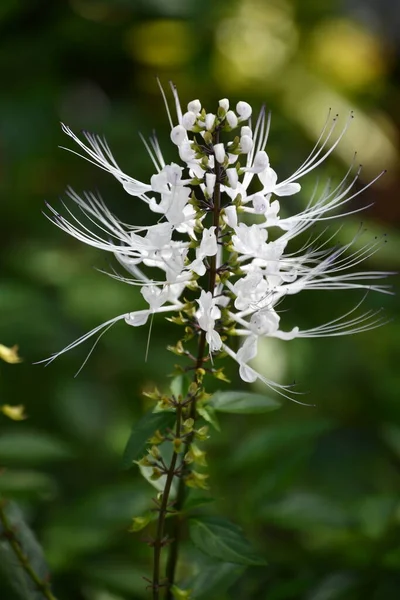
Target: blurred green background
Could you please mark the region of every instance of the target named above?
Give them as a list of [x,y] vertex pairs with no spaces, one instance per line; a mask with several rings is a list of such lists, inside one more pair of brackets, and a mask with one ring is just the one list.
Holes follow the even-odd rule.
[[[183,104],[197,97],[212,112],[221,97],[247,100],[257,109],[265,102],[274,114],[268,152],[281,177],[294,171],[309,153],[330,107],[345,119],[352,108],[357,116],[334,157],[318,173],[323,177],[343,175],[356,150],[363,167],[362,182],[367,183],[386,167],[388,173],[352,205],[375,203],[368,211],[344,220],[343,239],[355,234],[363,220],[363,241],[387,233],[388,242],[365,266],[370,269],[398,270],[400,261],[399,204],[400,4],[388,1],[288,0],[2,0],[0,7],[0,209],[1,217],[0,344],[19,344],[24,363],[17,365],[0,364],[0,403],[25,404],[29,419],[15,424],[0,415],[0,492],[18,501],[44,548],[59,600],[134,600],[148,597],[141,575],[149,575],[150,553],[140,536],[126,533],[132,516],[145,512],[152,492],[135,472],[120,472],[121,457],[131,426],[149,405],[141,396],[141,389],[166,385],[166,377],[176,360],[164,347],[178,338],[180,330],[159,318],[154,323],[148,363],[144,359],[148,328],[132,329],[119,323],[103,338],[80,375],[73,378],[91,346],[80,347],[46,368],[31,363],[49,356],[101,322],[144,305],[136,290],[103,276],[96,269],[108,268],[112,258],[68,238],[41,215],[45,200],[56,206],[68,184],[78,191],[99,189],[110,208],[129,223],[146,220],[138,200],[126,195],[114,179],[57,146],[70,143],[61,133],[59,121],[105,134],[123,170],[143,181],[152,175],[152,166],[137,133],[148,136],[156,129],[167,160],[177,160],[156,80],[176,82]],[[258,365],[268,377],[286,383],[295,379],[316,407],[306,408],[287,402],[277,412],[260,416],[227,416],[221,419],[222,432],[210,440],[211,489],[217,500],[213,509],[242,525],[270,565],[247,569],[227,591],[203,595],[211,600],[389,600],[400,590],[400,445],[399,306],[396,297],[370,293],[365,302],[368,308],[384,307],[393,322],[380,329],[354,337],[267,343],[263,346]],[[308,292],[292,299],[286,323],[314,326],[340,315],[360,299],[358,294]],[[303,203],[315,180],[314,174],[304,186]],[[229,366],[233,386],[240,386],[234,366]]]

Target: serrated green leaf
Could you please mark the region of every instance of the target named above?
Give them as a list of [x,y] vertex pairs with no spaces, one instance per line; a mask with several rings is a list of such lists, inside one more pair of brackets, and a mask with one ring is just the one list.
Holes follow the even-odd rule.
[[196,547],[209,556],[215,559],[225,562],[230,562],[243,565],[266,565],[265,560],[258,555],[244,536],[240,528],[225,518],[206,516],[208,517],[198,517],[190,519],[190,536],[192,541]]
[[131,468],[133,461],[139,459],[145,452],[147,441],[156,430],[164,431],[175,423],[176,416],[174,412],[163,411],[157,413],[149,412],[144,415],[133,427],[125,449],[122,461],[122,468],[127,469]]
[[280,408],[282,402],[264,395],[245,392],[234,392],[236,391],[223,392],[217,391],[211,399],[210,404],[213,407],[215,411],[238,414],[254,414],[268,412]]
[[16,563],[15,555],[13,554],[12,550],[6,542],[2,541],[0,544],[0,597],[5,598],[8,600],[29,600],[29,590],[25,575],[21,568]]
[[215,499],[207,496],[198,496],[196,497],[190,498],[186,501],[182,512],[186,513],[192,510],[201,506],[215,502]]
[[237,564],[217,562],[217,563],[202,565],[198,574],[186,582],[187,588],[192,590],[192,595],[195,600],[208,600],[211,598],[218,598],[230,587],[231,587],[244,571],[245,567]]
[[[7,540],[3,538],[4,528],[0,522],[0,597],[9,600],[42,600],[43,596],[21,565],[14,552]],[[49,576],[49,572],[41,547],[37,541],[31,530],[25,522],[22,514],[16,504],[12,503],[8,503],[4,510],[6,517],[19,544],[23,553],[27,558],[30,565],[40,580],[47,581]]]

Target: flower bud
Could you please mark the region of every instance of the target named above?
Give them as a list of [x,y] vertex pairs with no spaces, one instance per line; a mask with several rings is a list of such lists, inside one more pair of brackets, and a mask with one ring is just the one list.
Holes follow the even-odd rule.
[[226,98],[219,100],[219,106],[225,110],[226,111],[230,110],[229,109],[229,100]]
[[232,129],[236,127],[238,123],[238,119],[234,112],[230,110],[230,111],[227,112],[226,116],[226,120],[228,124]]
[[208,439],[208,426],[203,426],[195,432],[195,437],[201,441]]
[[142,530],[150,522],[152,518],[152,514],[148,513],[147,515],[138,517],[134,517],[132,520],[132,524],[128,530],[130,532],[136,532]]
[[182,451],[183,447],[183,443],[181,438],[175,438],[173,441],[173,448],[175,453],[179,453]]
[[207,113],[205,119],[205,126],[207,130],[207,131],[211,131],[213,129],[215,122],[215,115],[212,113]]
[[248,154],[251,150],[253,146],[253,142],[252,138],[246,135],[243,135],[240,139],[240,145],[241,153],[246,154]]
[[205,177],[206,183],[206,189],[209,196],[212,196],[214,189],[216,181],[216,175],[212,173],[206,173]]
[[196,122],[196,116],[193,112],[189,111],[183,115],[182,120],[182,126],[187,130],[191,130],[194,125]]
[[237,227],[237,214],[236,207],[232,205],[230,206],[229,206],[224,209],[225,213],[225,219],[228,224],[231,228],[233,228]]
[[219,143],[214,145],[213,150],[214,148],[214,154],[217,161],[221,164],[223,164],[225,159],[225,148],[223,143]]
[[245,135],[251,138],[251,139],[253,138],[253,134],[252,129],[248,126],[242,126],[241,129],[241,136],[245,136]]
[[238,174],[236,169],[234,168],[229,168],[226,170],[226,174],[228,178],[229,184],[232,189],[236,189],[238,184]]
[[171,141],[176,145],[179,146],[186,140],[187,136],[186,129],[181,125],[177,125],[171,130],[170,137]]
[[187,432],[191,432],[193,428],[194,424],[194,419],[190,418],[187,418],[183,423],[183,427],[186,433]]
[[208,484],[207,486],[206,479],[210,476],[207,474],[205,474],[194,471],[191,471],[185,479],[185,483],[188,487],[200,489],[208,489]]
[[160,469],[156,467],[153,467],[151,476],[150,477],[151,480],[156,481],[162,476],[162,473]]
[[239,102],[238,102],[236,106],[236,110],[240,118],[239,120],[246,120],[251,116],[252,112],[252,107],[247,102],[241,101]]
[[189,112],[192,112],[197,115],[198,114],[200,113],[201,109],[201,104],[199,100],[197,99],[188,103],[187,107]]
[[150,450],[150,453],[153,458],[158,459],[161,457],[160,451],[158,447],[154,445],[153,445]]

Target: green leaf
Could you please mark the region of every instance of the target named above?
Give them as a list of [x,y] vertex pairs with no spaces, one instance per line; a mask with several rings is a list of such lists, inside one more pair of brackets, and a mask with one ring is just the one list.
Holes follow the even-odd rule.
[[141,457],[145,451],[146,447],[147,441],[156,430],[164,431],[175,423],[176,416],[174,412],[165,411],[157,413],[147,412],[133,427],[124,452],[122,463],[122,468],[127,469],[131,468],[133,461]]
[[[0,597],[9,600],[43,600],[43,594],[37,588],[33,581],[23,569],[10,545],[3,535],[4,531],[3,524],[0,525]],[[42,550],[31,530],[27,525],[24,520],[21,512],[15,504],[8,503],[5,508],[4,511],[14,534],[19,543],[23,553],[27,558],[30,565],[41,581],[46,581],[49,575],[48,568],[44,558]]]
[[240,528],[228,520],[220,517],[208,517],[198,517],[190,519],[190,537],[195,546],[212,558],[226,562],[230,562],[243,565],[266,565],[265,560],[258,555],[244,536]]
[[207,422],[211,424],[215,430],[220,431],[221,431],[220,427],[214,407],[208,404],[202,407],[198,407],[197,409],[197,413]]
[[170,389],[175,398],[178,398],[179,396],[184,394],[183,390],[184,384],[184,376],[182,375],[178,375],[172,379],[170,386]]
[[0,492],[10,497],[21,496],[26,497],[33,496],[37,498],[38,493],[41,494],[54,494],[56,489],[55,481],[48,474],[31,470],[17,470],[7,469],[0,475]]
[[245,567],[237,564],[219,562],[202,565],[198,574],[185,583],[188,589],[192,591],[193,598],[197,600],[209,600],[212,598],[219,598],[228,588],[232,586],[245,570]]
[[39,432],[31,431],[25,431],[21,430],[11,430],[5,433],[0,436],[0,462],[4,465],[15,464],[32,465],[69,459],[72,457],[72,453],[68,445],[64,442],[51,435]]
[[228,413],[243,414],[254,414],[268,412],[280,408],[281,402],[264,395],[245,392],[222,392],[218,391],[213,396],[210,402],[210,404],[216,411]]
[[106,560],[104,559],[85,566],[85,573],[91,584],[102,589],[105,588],[113,593],[127,595],[130,597],[149,599],[149,593],[146,589],[146,583],[143,579],[143,568],[139,566],[135,567],[131,561],[126,561],[110,557]]
[[215,499],[211,497],[205,496],[197,496],[193,497],[190,497],[185,503],[182,512],[186,513],[199,507],[199,506],[203,506],[215,502]]
[[0,541],[0,596],[6,598],[8,600],[30,600],[28,584],[25,578],[25,574],[16,562],[15,556],[12,550],[5,541]]

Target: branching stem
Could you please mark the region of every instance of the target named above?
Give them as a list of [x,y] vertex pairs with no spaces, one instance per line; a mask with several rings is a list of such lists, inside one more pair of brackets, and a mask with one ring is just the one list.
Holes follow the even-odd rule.
[[5,502],[0,500],[0,521],[4,530],[3,535],[9,544],[17,558],[19,563],[32,581],[37,589],[47,600],[56,600],[55,596],[52,594],[49,582],[41,580],[31,565],[27,556],[24,552],[16,536],[12,526],[5,512]]
[[[186,494],[185,480],[181,476],[179,484],[175,507],[177,514],[174,520],[172,532],[172,539],[170,547],[166,571],[167,582],[166,594],[165,596],[166,600],[172,600],[171,586],[174,584],[178,559],[180,541],[183,521],[181,512],[184,505]],[[220,183],[222,168],[216,159],[215,166],[216,182],[213,197],[213,225],[216,227],[215,234],[218,240],[221,203]],[[198,379],[197,370],[202,368],[205,359],[206,339],[206,334],[203,330],[200,335],[194,380],[196,384]],[[210,260],[209,279],[208,291],[214,296],[216,283],[217,271],[217,258],[215,254]],[[196,419],[196,402],[194,398],[190,406],[190,417]],[[214,144],[219,143],[219,130],[217,129],[213,137]],[[190,449],[191,437],[186,442],[183,456]]]

